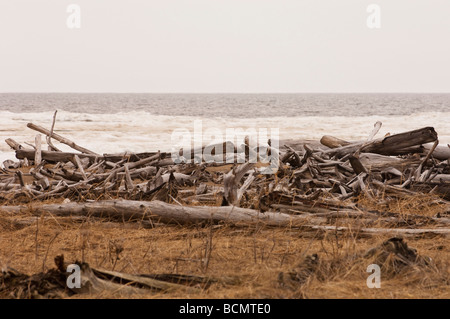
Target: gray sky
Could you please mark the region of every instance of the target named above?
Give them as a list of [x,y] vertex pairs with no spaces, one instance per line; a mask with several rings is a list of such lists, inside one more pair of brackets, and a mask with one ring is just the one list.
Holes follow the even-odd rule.
[[[0,92],[450,92],[450,0],[442,0],[189,0],[0,0]],[[366,7],[373,2],[381,7],[381,29],[368,29]],[[65,23],[69,15],[66,11],[68,5],[73,3],[81,6],[81,29],[69,29]]]

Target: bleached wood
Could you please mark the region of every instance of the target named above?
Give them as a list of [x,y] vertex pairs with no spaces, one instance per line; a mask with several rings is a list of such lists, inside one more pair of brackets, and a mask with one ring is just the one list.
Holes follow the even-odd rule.
[[41,138],[41,134],[37,134],[35,138],[35,146],[36,148],[34,162],[36,166],[40,165],[40,164],[42,160],[42,155],[41,150],[42,152]]
[[96,153],[78,145],[72,141],[53,132],[52,134],[49,130],[48,130],[40,126],[36,125],[32,123],[28,123],[27,126],[29,128],[37,131],[48,136],[52,135],[51,136],[55,139],[62,143],[67,145],[76,150],[81,152],[82,153],[95,155],[99,156],[100,155]]

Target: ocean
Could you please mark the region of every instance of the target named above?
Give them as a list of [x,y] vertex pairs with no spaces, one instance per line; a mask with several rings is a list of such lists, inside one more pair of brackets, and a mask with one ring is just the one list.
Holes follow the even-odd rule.
[[[6,159],[14,159],[14,154],[4,140],[9,137],[22,144],[33,143],[36,132],[27,128],[26,124],[32,122],[50,129],[54,112],[58,110],[55,128],[55,132],[74,141],[78,144],[98,153],[119,153],[123,152],[170,151],[173,145],[172,134],[176,129],[194,132],[194,121],[202,120],[203,132],[210,128],[218,129],[225,135],[226,128],[241,128],[245,130],[251,128],[278,128],[280,139],[319,139],[324,135],[331,135],[350,141],[363,140],[367,138],[376,121],[381,121],[383,125],[377,137],[432,125],[438,133],[441,145],[450,143],[450,94],[247,94],[134,94],[18,93],[0,93],[0,164]],[[63,145],[62,150],[71,150],[67,146]]]

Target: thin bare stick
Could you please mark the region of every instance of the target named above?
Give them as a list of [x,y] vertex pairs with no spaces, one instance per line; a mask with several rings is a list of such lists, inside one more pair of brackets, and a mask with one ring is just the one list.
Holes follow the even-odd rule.
[[57,237],[60,233],[58,233],[60,232],[56,233],[54,237],[51,240],[48,246],[43,260],[42,271],[43,272],[45,272],[45,265],[47,256],[50,248],[52,244]]
[[56,109],[54,115],[52,125],[50,133],[47,137],[47,143],[49,147],[49,151],[61,151],[56,147],[54,146],[51,140],[53,133],[56,119],[57,111]]
[[37,261],[38,255],[38,240],[39,224],[39,217],[36,217],[36,224],[35,241],[35,261]]
[[438,145],[439,144],[439,140],[436,140],[433,145],[432,147],[425,158],[423,160],[421,163],[421,165],[423,165],[427,162]]
[[418,167],[415,172],[415,179],[419,181],[420,177],[422,170],[424,164],[425,166],[425,164],[431,156],[434,151],[439,143],[439,140],[436,140],[433,145],[429,151],[427,155],[422,161]]

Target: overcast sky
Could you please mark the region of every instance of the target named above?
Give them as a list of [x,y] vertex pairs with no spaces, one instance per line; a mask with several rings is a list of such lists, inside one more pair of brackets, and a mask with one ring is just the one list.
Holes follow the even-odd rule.
[[[444,0],[175,0],[0,0],[0,92],[304,92],[450,92],[450,0]],[[373,2],[381,7],[381,29],[369,29],[365,21],[370,14],[365,10]],[[65,11],[69,4],[78,4],[81,9],[81,29],[68,29],[66,22],[70,14]]]

